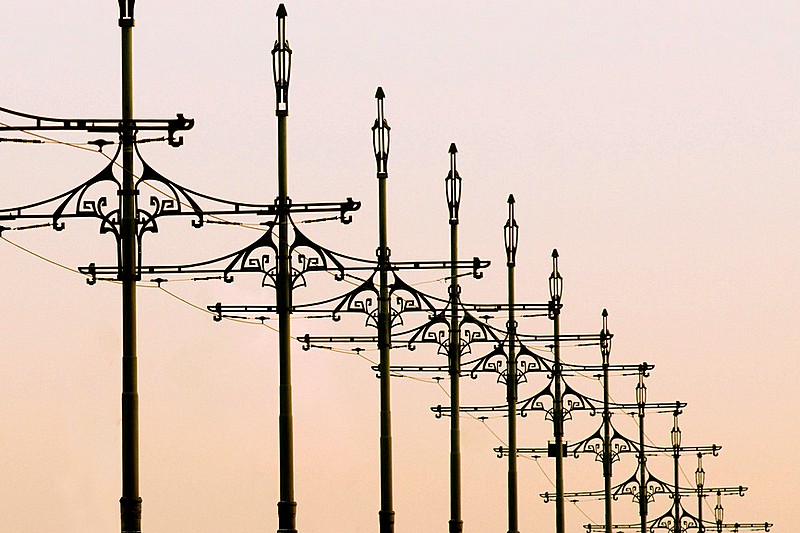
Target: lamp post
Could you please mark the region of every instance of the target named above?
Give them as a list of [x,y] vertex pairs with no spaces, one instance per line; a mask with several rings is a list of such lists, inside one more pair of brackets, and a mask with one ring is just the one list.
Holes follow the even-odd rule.
[[460,400],[461,347],[458,306],[460,289],[458,279],[458,239],[459,209],[461,197],[461,179],[456,168],[456,159],[457,149],[455,143],[451,143],[449,150],[451,168],[445,180],[446,197],[449,211],[450,237],[450,315],[448,357],[449,367],[451,412],[456,414],[450,418],[450,510],[449,533],[459,533],[464,529],[461,514],[461,463],[460,440],[460,418],[457,414],[459,412]]
[[392,452],[391,429],[390,378],[390,345],[391,341],[390,324],[390,307],[388,281],[389,259],[390,251],[388,247],[387,224],[387,197],[386,184],[388,177],[387,168],[390,138],[390,128],[384,116],[384,103],[385,93],[379,86],[375,96],[377,100],[377,117],[372,128],[373,136],[373,146],[377,169],[376,174],[379,185],[379,247],[377,251],[379,276],[379,290],[377,324],[378,334],[380,386],[380,454],[381,476],[381,507],[379,513],[380,533],[392,533],[394,529],[394,518],[392,484]]
[[645,421],[645,413],[647,394],[647,390],[644,380],[646,373],[645,365],[642,365],[638,374],[639,379],[635,390],[638,415],[639,439],[638,455],[639,477],[639,509],[641,533],[646,533],[648,497],[647,490],[647,478],[646,459],[644,443],[645,437],[644,425]]
[[606,533],[611,533],[612,528],[611,487],[612,466],[611,447],[611,416],[609,404],[609,363],[611,347],[611,336],[607,324],[608,313],[605,308],[602,313],[603,325],[600,334],[600,349],[602,358],[603,376],[603,388],[604,392],[603,403],[603,421],[604,427],[603,450],[603,465],[604,487],[605,529]]
[[[431,297],[403,281],[398,274],[399,270],[446,269],[457,276],[458,270],[471,269],[474,278],[482,277],[480,270],[490,265],[476,257],[469,261],[461,261],[454,265],[449,261],[390,261],[387,232],[387,167],[390,139],[390,128],[384,114],[384,91],[379,86],[375,95],[377,102],[377,117],[372,128],[374,153],[377,167],[379,216],[379,245],[376,252],[377,261],[358,258],[338,253],[315,244],[295,230],[297,237],[294,246],[309,247],[318,257],[303,262],[307,270],[328,270],[335,266],[338,271],[334,278],[342,282],[346,272],[371,272],[367,279],[344,294],[316,302],[295,304],[291,307],[295,313],[325,314],[338,321],[343,314],[367,314],[366,325],[377,328],[377,335],[356,336],[352,335],[332,336],[305,335],[300,337],[304,350],[331,344],[378,344],[380,357],[376,370],[380,381],[380,494],[379,529],[381,533],[391,533],[394,528],[395,516],[393,502],[390,391],[390,379],[394,369],[390,364],[390,353],[392,342],[415,344],[414,338],[402,340],[402,333],[393,338],[392,327],[394,323],[402,323],[407,313],[433,315],[437,317],[436,323],[449,328],[453,325],[445,315],[453,314],[450,302],[446,307],[437,307]],[[209,307],[219,321],[230,312],[260,315],[271,310],[269,306],[224,306],[218,305]],[[447,181],[449,202],[453,204],[452,216],[457,217],[456,205],[460,200],[460,186],[457,179],[455,183]],[[450,335],[442,345],[443,353],[449,355]],[[450,372],[450,362],[444,368],[444,372]],[[455,170],[454,151],[450,156]],[[421,329],[432,324],[428,321]],[[458,339],[453,345],[458,349]],[[378,306],[373,305],[377,297]]]
[[[518,533],[518,492],[517,457],[516,450],[517,446],[516,423],[517,399],[517,390],[518,384],[515,340],[516,326],[514,307],[515,303],[515,297],[514,276],[519,228],[514,216],[515,199],[512,194],[508,196],[508,219],[504,227],[504,240],[507,262],[508,296],[509,314],[507,324],[507,346],[508,368],[506,380],[508,411],[508,533]],[[457,412],[454,410],[452,418],[457,418]]]
[[553,268],[549,280],[550,303],[549,318],[553,321],[554,385],[554,405],[553,416],[555,447],[556,476],[556,533],[564,533],[565,529],[564,504],[563,451],[563,421],[562,388],[561,378],[562,370],[560,355],[560,320],[561,300],[563,292],[563,279],[558,270],[558,253],[555,248],[552,253]]
[[120,200],[121,218],[121,265],[120,273],[122,288],[122,444],[122,495],[120,500],[121,533],[139,533],[141,529],[142,500],[139,493],[138,393],[136,292],[138,247],[137,236],[136,200],[134,178],[134,147],[136,131],[133,124],[132,32],[134,25],[134,0],[119,0],[120,17],[118,22],[121,30],[122,100],[122,119],[120,135],[123,159],[122,184]]
[[278,197],[277,201],[278,213],[278,241],[276,291],[276,304],[279,321],[279,439],[280,461],[280,499],[278,503],[278,533],[296,533],[296,504],[294,498],[293,429],[291,364],[291,332],[290,328],[291,300],[291,281],[289,239],[289,209],[286,128],[289,109],[288,104],[288,94],[291,64],[291,52],[285,34],[285,20],[287,13],[284,5],[280,4],[276,14],[278,21],[278,35],[272,51],[273,73],[276,96],[276,113],[278,125]]
[[673,427],[670,432],[672,448],[673,448],[674,474],[674,492],[673,496],[674,514],[674,533],[681,533],[681,518],[680,513],[681,509],[679,483],[679,461],[681,446],[681,431],[679,427],[678,420],[681,411],[676,404],[676,408],[673,414]]

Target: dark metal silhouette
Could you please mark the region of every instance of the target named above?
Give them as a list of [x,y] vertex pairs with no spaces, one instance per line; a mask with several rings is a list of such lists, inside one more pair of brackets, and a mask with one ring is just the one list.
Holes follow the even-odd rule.
[[[673,427],[670,432],[671,446],[639,445],[628,440],[619,452],[636,452],[651,455],[671,453],[673,460],[673,479],[671,483],[659,479],[646,469],[647,475],[646,482],[642,485],[635,475],[613,489],[615,499],[622,494],[631,494],[637,501],[652,501],[656,494],[668,494],[672,500],[671,506],[662,514],[652,519],[643,519],[642,524],[613,524],[613,531],[649,531],[653,533],[659,530],[664,530],[670,533],[679,533],[694,530],[700,533],[714,527],[718,532],[725,531],[768,530],[773,525],[769,523],[743,523],[725,524],[722,520],[721,503],[718,503],[719,511],[715,522],[702,520],[702,499],[704,490],[718,493],[718,499],[723,494],[737,494],[742,497],[747,489],[743,486],[733,487],[704,488],[705,474],[702,468],[702,455],[716,456],[721,449],[719,445],[701,446],[682,446],[681,431],[677,420],[682,411],[683,404],[675,402],[673,414]],[[697,487],[681,487],[679,480],[679,460],[682,452],[696,453],[699,459],[696,475]],[[682,503],[682,497],[698,494],[698,516],[693,515]],[[605,530],[606,526],[585,525],[587,533]],[[574,497],[592,496],[598,493],[585,492],[570,494]]]
[[[59,119],[23,113],[4,108],[0,111],[33,122],[28,124],[1,127],[0,131],[28,131],[59,130],[84,131],[96,133],[115,133],[119,135],[119,149],[115,158],[122,154],[122,178],[118,181],[113,175],[110,164],[94,178],[58,197],[18,208],[0,210],[0,220],[49,219],[53,229],[60,230],[64,228],[63,220],[67,218],[97,218],[101,221],[100,232],[113,234],[117,243],[117,279],[122,283],[122,495],[120,499],[121,532],[126,533],[139,533],[141,529],[141,512],[142,502],[139,492],[138,438],[138,400],[136,282],[138,278],[137,267],[140,256],[141,228],[136,198],[137,192],[134,177],[134,154],[137,132],[142,131],[166,131],[169,145],[176,147],[181,145],[184,140],[175,133],[191,129],[194,121],[179,114],[176,119],[156,120],[135,119],[133,113],[132,32],[134,24],[134,0],[119,0],[119,25],[121,29],[122,103],[122,119]],[[94,197],[92,191],[105,185],[118,195],[118,208],[113,208],[107,196],[100,194]],[[37,210],[51,203],[56,205],[54,210],[46,213]],[[100,148],[111,142],[101,139],[93,142]]]
[[[52,118],[12,110],[4,107],[0,107],[0,112],[31,121],[33,123],[8,126],[0,125],[0,131],[85,131],[91,133],[109,133],[120,134],[125,128],[138,132],[150,131],[167,132],[166,140],[171,147],[180,147],[183,143],[183,137],[176,134],[190,129],[194,126],[194,120],[185,118],[183,114],[177,114],[175,119],[140,119],[130,118],[124,122],[118,119]],[[99,142],[100,145],[111,144],[111,141]],[[96,140],[93,144],[99,144]]]
[[[451,261],[391,261],[388,245],[387,224],[387,190],[390,128],[384,114],[385,92],[379,87],[376,93],[378,114],[373,127],[373,146],[377,167],[379,211],[379,246],[377,252],[378,262],[370,264],[352,257],[341,256],[342,273],[369,269],[373,272],[353,290],[329,300],[293,307],[297,310],[327,313],[336,321],[344,313],[366,314],[366,325],[377,328],[377,336],[314,336],[307,334],[301,338],[304,349],[324,345],[377,343],[380,354],[379,365],[375,368],[381,381],[381,508],[379,514],[380,532],[387,533],[394,530],[392,474],[390,380],[394,368],[389,364],[392,345],[405,340],[411,348],[417,334],[425,335],[420,328],[398,333],[396,328],[404,324],[404,316],[411,312],[423,312],[436,317],[436,323],[447,324],[458,320],[458,290],[457,278],[461,269],[471,270],[473,277],[482,277],[481,270],[490,264],[475,257],[472,261],[458,261],[457,256],[457,238],[458,206],[460,202],[460,179],[455,168],[455,146],[451,145],[451,172],[446,181],[451,228]],[[450,299],[442,300],[415,289],[400,278],[399,270],[449,269],[451,274]],[[458,440],[458,423],[452,425],[451,448],[451,518],[448,527],[454,532],[462,529],[460,514],[460,456]],[[461,343],[457,334],[442,341],[441,346],[445,353],[455,353]],[[461,374],[457,357],[450,355],[447,372]],[[231,312],[246,313],[260,312],[257,307],[227,309]],[[377,299],[377,306],[372,305],[373,297]]]
[[[377,118],[372,128],[378,180],[379,238],[376,261],[347,256],[317,244],[301,232],[291,216],[325,212],[347,225],[360,204],[349,197],[345,202],[293,204],[288,193],[286,130],[292,52],[285,37],[286,9],[282,3],[277,10],[278,35],[271,53],[276,100],[278,167],[278,196],[271,205],[236,202],[198,193],[162,176],[145,162],[138,150],[138,132],[164,131],[166,143],[176,148],[184,142],[179,133],[191,129],[195,122],[179,114],[173,119],[135,119],[133,111],[132,39],[134,0],[118,0],[122,41],[122,115],[120,119],[59,119],[0,109],[27,124],[0,127],[0,131],[80,131],[119,135],[118,148],[110,163],[94,177],[58,196],[16,208],[0,209],[0,222],[40,219],[60,232],[68,219],[99,219],[99,233],[113,235],[117,246],[117,265],[80,267],[90,285],[103,278],[122,282],[122,493],[120,507],[122,533],[141,533],[141,499],[139,494],[137,332],[136,282],[146,275],[195,274],[230,282],[239,273],[261,274],[262,285],[276,288],[275,305],[209,306],[216,320],[235,314],[254,315],[277,314],[279,322],[279,388],[280,498],[278,504],[278,533],[296,533],[296,503],[294,497],[293,435],[290,314],[295,313],[324,313],[337,322],[345,312],[366,315],[366,325],[378,330],[375,336],[302,336],[303,350],[322,344],[377,342],[379,350],[381,492],[379,523],[381,533],[394,532],[390,378],[395,371],[447,373],[451,380],[451,406],[432,408],[437,417],[450,414],[450,533],[462,532],[460,427],[458,412],[505,412],[508,418],[508,448],[496,448],[500,456],[508,455],[508,533],[518,533],[517,454],[547,452],[556,459],[556,494],[542,497],[556,502],[556,533],[564,533],[564,498],[598,495],[598,491],[564,493],[563,456],[593,453],[603,464],[605,507],[604,530],[665,529],[673,533],[770,529],[772,523],[724,523],[721,495],[745,493],[746,487],[706,487],[702,456],[718,454],[719,446],[682,447],[678,417],[684,404],[676,401],[670,448],[644,444],[644,410],[663,409],[666,404],[646,404],[643,377],[653,366],[641,364],[636,405],[609,402],[609,372],[632,370],[631,365],[609,365],[611,339],[605,309],[600,335],[563,335],[560,331],[563,286],[556,249],[552,252],[553,269],[549,281],[550,301],[546,304],[518,304],[515,300],[515,272],[518,235],[513,196],[508,199],[509,216],[504,231],[508,276],[508,296],[506,304],[469,304],[461,301],[458,279],[464,269],[478,279],[487,261],[459,261],[457,249],[461,179],[456,169],[456,146],[450,145],[450,172],[445,180],[450,229],[450,261],[391,261],[387,232],[387,189],[390,128],[384,114],[384,91],[377,88]],[[214,259],[179,265],[147,265],[141,256],[144,234],[157,233],[163,216],[189,216],[194,227],[245,215],[268,216],[262,236],[243,248]],[[604,395],[602,402],[579,393],[563,380],[570,372],[598,368],[563,364],[560,355],[561,341],[597,342],[601,348]],[[294,303],[293,290],[305,285],[307,273],[331,271],[338,282],[355,272],[367,273],[356,288],[336,297],[309,303]],[[498,406],[461,407],[459,379],[494,372],[506,388],[506,404]],[[554,443],[548,450],[517,447],[516,417],[543,410],[553,423]],[[449,297],[443,300],[413,288],[397,274],[406,269],[450,269]],[[570,445],[564,441],[564,422],[577,410],[597,411],[602,403],[603,424],[594,434]],[[422,344],[434,344],[447,359],[447,365],[391,365],[391,349],[396,343],[412,350]],[[515,312],[522,310],[542,311],[553,323],[553,336],[520,334]],[[641,524],[612,525],[611,501],[629,493],[640,506]],[[611,409],[638,409],[640,439],[636,443],[616,431],[611,422]],[[646,467],[647,455],[672,451],[675,478],[672,484],[657,479]],[[638,454],[638,471],[621,485],[611,486],[612,464],[624,453]],[[697,452],[696,488],[681,487],[678,478],[680,452]],[[549,373],[549,383],[535,395],[519,400],[518,387],[532,371]],[[663,492],[674,500],[669,510],[655,519],[647,520],[647,503]],[[718,496],[713,522],[703,520],[702,499],[713,492]],[[535,354],[529,345],[536,342],[549,343],[553,360]],[[490,326],[491,313],[508,312],[505,330]],[[681,502],[686,495],[697,495],[698,516],[691,515]],[[462,362],[477,345],[491,343],[490,352]],[[420,325],[399,329],[410,314],[429,318]],[[121,157],[122,177],[114,177],[113,167]],[[100,139],[90,142],[100,149],[114,142]],[[143,170],[139,179],[133,174],[137,158]],[[600,531],[590,524],[586,531]]]
[[[461,347],[461,338],[459,324],[459,296],[460,290],[458,264],[458,229],[462,179],[458,173],[456,166],[457,147],[453,142],[449,148],[450,160],[450,170],[445,180],[445,188],[449,214],[450,234],[450,257],[451,267],[450,271],[449,302],[450,320],[448,326],[448,341],[447,352],[449,369],[451,409],[457,411],[460,404]],[[461,466],[460,417],[451,417],[450,432],[450,508],[449,533],[462,533],[463,523],[461,512]]]
[[[518,479],[516,447],[517,443],[516,409],[518,389],[516,349],[516,339],[517,323],[515,319],[515,271],[519,229],[514,214],[515,200],[512,194],[508,196],[508,218],[504,228],[504,240],[507,263],[508,299],[509,314],[507,324],[507,352],[508,372],[506,382],[506,395],[508,410],[508,444],[509,448],[507,481],[508,487],[508,533],[518,533]],[[450,418],[458,418],[457,415]]]

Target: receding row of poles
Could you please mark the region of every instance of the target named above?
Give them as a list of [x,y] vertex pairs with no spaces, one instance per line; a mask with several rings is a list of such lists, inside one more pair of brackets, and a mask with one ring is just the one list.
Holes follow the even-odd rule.
[[[388,238],[387,193],[390,129],[384,110],[385,94],[380,86],[376,91],[377,116],[372,129],[378,191],[378,245],[375,259],[362,259],[330,250],[302,234],[292,217],[325,212],[347,225],[360,204],[350,198],[343,202],[293,203],[289,195],[287,129],[292,52],[286,37],[286,9],[281,3],[277,11],[277,37],[272,52],[277,128],[277,197],[272,204],[241,203],[197,193],[160,175],[140,157],[137,135],[140,131],[166,131],[169,144],[177,148],[183,141],[175,133],[190,129],[194,122],[178,115],[176,119],[142,120],[134,118],[132,56],[135,0],[118,0],[121,33],[122,119],[54,119],[0,109],[34,123],[4,127],[0,130],[76,130],[118,135],[118,152],[100,173],[62,195],[17,208],[0,209],[0,221],[39,219],[59,231],[70,217],[100,219],[100,233],[113,234],[117,245],[116,265],[80,267],[90,285],[100,279],[120,281],[122,293],[122,427],[120,532],[142,533],[142,503],[139,482],[137,336],[136,285],[148,274],[160,285],[174,275],[194,275],[196,280],[220,279],[230,283],[235,275],[256,273],[275,289],[275,305],[208,305],[218,321],[230,316],[259,317],[274,313],[278,318],[279,417],[279,470],[278,533],[297,533],[295,492],[292,392],[292,314],[323,313],[336,320],[346,313],[366,315],[376,335],[302,336],[303,349],[332,344],[378,344],[380,391],[380,505],[378,517],[379,533],[395,532],[392,465],[391,378],[395,371],[440,373],[450,376],[449,406],[432,407],[437,417],[449,415],[449,533],[463,532],[461,413],[497,412],[507,417],[508,444],[495,450],[507,460],[507,533],[519,533],[518,456],[544,452],[517,443],[518,415],[541,410],[552,420],[554,442],[543,451],[555,459],[555,494],[544,493],[545,502],[555,501],[555,533],[566,533],[565,499],[604,496],[604,532],[666,529],[673,533],[683,533],[693,528],[702,533],[710,523],[720,532],[733,529],[723,522],[721,495],[744,493],[744,487],[706,487],[702,457],[719,452],[720,446],[682,446],[678,417],[685,403],[647,403],[644,379],[653,365],[612,365],[608,313],[603,309],[600,334],[563,334],[560,325],[564,281],[559,270],[557,250],[553,250],[547,303],[519,303],[515,295],[515,273],[519,234],[513,194],[507,198],[508,218],[503,229],[507,272],[507,295],[502,303],[468,303],[462,298],[459,278],[468,272],[479,279],[489,261],[459,259],[458,234],[462,181],[457,169],[457,149],[454,143],[449,146],[450,171],[444,181],[450,228],[449,261],[392,261]],[[217,258],[189,264],[143,265],[141,247],[144,234],[158,232],[157,218],[167,216],[188,216],[197,229],[210,217],[270,217],[264,235],[245,247]],[[603,490],[564,493],[564,457],[592,452],[603,461]],[[341,295],[318,302],[296,302],[292,293],[313,272],[333,272],[336,280],[360,272],[360,284]],[[505,404],[463,406],[459,381],[462,376],[495,373],[505,387]],[[447,365],[392,366],[392,346],[432,343],[447,357]],[[565,441],[564,420],[574,410],[598,410],[602,404],[602,427],[596,434],[570,445]],[[427,294],[401,280],[400,271],[445,270],[450,274],[447,299]],[[645,410],[674,413],[670,448],[645,444]],[[575,369],[602,371],[603,400],[594,400],[570,387],[564,376]],[[600,367],[563,363],[560,343],[573,341],[599,346],[602,359]],[[635,404],[618,404],[610,400],[610,373],[638,371]],[[641,515],[639,524],[613,524],[612,501],[622,494],[633,494]],[[655,479],[646,467],[648,453],[672,453],[675,478],[669,483]],[[531,335],[520,328],[517,312],[535,311],[552,321],[552,335]],[[635,410],[639,430],[638,439],[627,439],[612,427],[612,410]],[[622,452],[636,454],[638,467],[630,479],[615,487],[612,482],[612,464]],[[681,488],[678,477],[680,454],[697,453],[696,488]],[[520,398],[519,385],[528,373],[547,374],[548,385],[532,397]],[[668,512],[650,520],[648,506],[656,493],[670,493],[673,504]],[[143,184],[157,182],[171,201],[138,202]],[[714,522],[702,520],[703,497],[717,493]],[[94,190],[96,184],[116,184],[118,207]],[[416,326],[400,331],[394,328],[402,314],[425,317]],[[682,497],[697,493],[698,517],[689,514],[681,503]],[[552,360],[536,354],[527,346],[533,342],[551,348]],[[735,530],[769,529],[770,523],[735,523]],[[464,355],[477,346],[488,346],[488,351],[467,362]],[[121,153],[123,178],[117,180],[111,170]],[[504,319],[504,327],[494,327],[490,321]],[[143,169],[140,177],[135,170],[137,156]],[[98,149],[114,142],[97,140]],[[586,525],[587,531],[599,531],[596,525]],[[565,408],[564,397],[574,397]]]

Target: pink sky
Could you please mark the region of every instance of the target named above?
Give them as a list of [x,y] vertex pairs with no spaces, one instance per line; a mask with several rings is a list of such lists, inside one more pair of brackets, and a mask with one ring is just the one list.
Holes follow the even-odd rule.
[[[648,383],[650,401],[688,401],[681,423],[685,444],[722,444],[722,454],[704,463],[708,484],[749,486],[747,497],[725,500],[726,521],[774,521],[777,533],[791,527],[800,471],[790,444],[799,440],[797,396],[800,302],[797,199],[800,195],[800,44],[800,8],[796,2],[595,2],[587,4],[470,2],[348,2],[345,8],[318,2],[287,2],[287,35],[294,51],[289,116],[289,191],[295,201],[341,201],[350,195],[364,204],[350,226],[315,224],[307,232],[321,243],[348,254],[373,258],[377,242],[377,185],[371,143],[375,87],[383,85],[392,138],[389,166],[390,244],[393,259],[446,259],[448,232],[444,187],[450,142],[457,142],[463,187],[459,249],[464,257],[480,256],[494,263],[482,281],[464,281],[465,299],[498,302],[506,296],[502,233],[508,193],[515,195],[520,234],[517,301],[545,301],[552,248],[558,248],[565,282],[563,332],[597,332],[604,306],[615,335],[612,362],[656,364]],[[100,533],[118,529],[120,418],[119,287],[107,283],[89,287],[82,278],[0,242],[3,294],[0,322],[5,347],[0,358],[0,495],[3,531]],[[155,288],[139,290],[139,367],[143,528],[147,533],[271,531],[277,526],[277,335],[262,326],[222,323]],[[171,117],[180,112],[197,121],[180,150],[155,143],[142,146],[143,157],[162,174],[197,191],[242,201],[271,202],[276,194],[275,120],[270,51],[275,37],[275,3],[172,0],[135,3],[135,114],[141,118]],[[378,530],[378,382],[368,363],[353,355],[301,350],[294,348],[295,462],[298,529],[304,533]],[[9,6],[0,24],[6,47],[0,60],[5,79],[0,106],[52,117],[113,117],[119,114],[119,38],[117,2],[43,0]],[[448,399],[437,384],[397,379],[393,384],[395,499],[398,532],[445,531],[448,517],[448,424],[427,409]],[[0,207],[21,205],[61,193],[97,173],[108,161],[100,155],[63,146],[1,143]],[[504,420],[463,421],[464,531],[505,531],[505,466],[491,450],[504,432]],[[145,261],[155,263],[197,260],[221,254],[254,239],[249,231],[225,226],[194,230],[181,219],[144,238]],[[8,239],[69,267],[114,261],[114,242],[91,222],[71,222],[63,233],[46,229],[4,233]],[[520,461],[520,531],[551,531],[554,510],[537,496],[552,489],[553,460]],[[240,276],[235,284],[174,283],[167,289],[194,304],[272,302],[257,277]],[[602,488],[601,466],[585,458],[566,462],[566,490]],[[463,403],[502,403],[505,391],[489,376],[464,384]],[[552,427],[534,413],[520,423],[520,446],[543,446]],[[601,501],[567,507],[568,531],[603,519]],[[307,301],[340,289],[327,276],[316,276],[296,296]],[[367,333],[355,323],[345,332],[326,322],[299,320],[292,332]],[[568,441],[582,437],[600,420],[580,415],[566,426]],[[647,432],[656,443],[668,445],[670,418],[652,418]],[[564,349],[566,361],[598,362],[596,349]],[[634,381],[614,381],[613,397],[632,402]],[[621,499],[614,508],[618,519],[635,521],[635,505]],[[397,353],[398,360],[434,360],[434,353]],[[617,483],[634,465],[629,457],[614,471]],[[574,384],[597,396],[597,383],[583,379]],[[666,459],[650,465],[666,478],[671,468]],[[549,322],[530,321],[533,332],[547,332]],[[635,426],[618,415],[614,420],[635,435]],[[96,136],[54,135],[78,143]],[[444,283],[432,283],[425,288],[446,295]],[[438,277],[414,273],[412,282]],[[693,479],[691,457],[682,466]]]

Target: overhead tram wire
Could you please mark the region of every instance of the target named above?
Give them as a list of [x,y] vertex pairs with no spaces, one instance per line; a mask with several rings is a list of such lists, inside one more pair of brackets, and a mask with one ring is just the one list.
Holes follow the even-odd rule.
[[[122,168],[121,164],[102,151],[102,146],[116,144],[116,141],[91,141],[84,143],[76,143],[62,140],[25,130],[18,131],[36,138],[46,144],[55,144],[78,149],[101,155],[117,167]],[[208,223],[215,223],[241,227],[262,232],[270,231],[260,224],[250,224],[228,220],[218,215],[207,215],[209,218]],[[191,207],[184,202],[165,192],[147,181],[146,185],[163,196],[177,202],[184,207]],[[408,284],[413,287],[440,282],[449,281],[449,276]],[[303,220],[295,223],[304,224],[320,222],[339,219],[337,217],[322,218]],[[148,142],[156,142],[167,139],[162,137],[138,140],[137,144]],[[366,280],[347,273],[345,277],[352,277],[361,282]],[[9,125],[0,121],[0,126],[8,127]],[[133,174],[134,178],[141,179],[141,175]],[[471,275],[470,273],[459,274],[459,277]],[[300,255],[295,249],[294,253]],[[327,272],[332,277],[333,273]],[[89,148],[93,145],[97,148]]]
[[[139,287],[152,289],[156,288],[181,303],[206,314],[215,315],[211,311],[186,299],[163,287],[161,283],[154,281],[136,283]],[[88,277],[77,270],[35,252],[8,239],[0,233],[0,239],[41,260],[85,278]],[[313,347],[336,353],[350,355],[354,355],[373,365],[377,363],[361,353],[365,351],[374,351],[378,349],[358,349],[350,350],[337,348],[329,346],[315,345]],[[502,418],[506,415],[499,415],[495,417],[477,416],[470,412],[460,416],[465,419],[469,419],[481,423],[483,427],[493,435],[501,445],[505,445],[505,441],[486,423],[487,419]],[[450,396],[440,383],[448,378],[424,378],[393,372],[393,377],[403,378],[422,383],[436,384],[448,397]],[[263,326],[273,332],[278,332],[276,328],[256,319],[245,319],[233,317],[222,317],[228,321],[248,325]],[[554,485],[552,481],[542,467],[537,458],[522,456],[518,456],[534,462],[550,484]],[[576,501],[570,501],[578,511],[594,524],[598,523],[587,514]],[[100,279],[103,281],[115,284],[120,282],[110,279]],[[301,342],[299,338],[293,337],[296,342]],[[174,281],[191,281],[190,279]],[[648,440],[653,443],[648,435]]]
[[[122,168],[120,164],[102,150],[102,145],[114,144],[113,140],[103,143],[92,142],[78,143],[64,141],[21,129],[20,132],[33,136],[43,143],[60,145],[100,154],[116,166]],[[156,288],[183,304],[207,314],[215,313],[186,299],[163,287],[162,283],[181,281],[198,281],[197,277],[184,279],[172,280],[163,279],[137,283],[138,287],[152,289]],[[48,258],[6,238],[1,231],[28,229],[51,226],[51,223],[22,228],[6,228],[0,231],[0,239],[25,252],[45,262],[86,278],[90,277],[75,269]],[[361,352],[378,350],[358,348],[351,350],[315,345],[313,347],[336,353],[356,356],[373,365],[377,364]],[[262,326],[276,333],[278,329],[269,325],[263,320],[250,319],[223,316],[222,318],[228,321],[250,325]],[[435,384],[446,393],[440,382],[448,378],[422,378],[393,372],[392,376],[422,383]],[[263,226],[230,221],[216,215],[209,215],[219,223],[264,232],[269,231]],[[503,445],[503,440],[484,422],[491,417],[476,417],[472,412],[463,417],[479,422]],[[415,286],[449,281],[450,277],[445,276],[440,278],[409,284]],[[145,183],[152,189],[166,197],[178,202],[185,207],[189,206],[151,184]],[[522,457],[534,461],[548,482],[554,485],[536,458]],[[594,520],[581,509],[577,502],[572,501],[573,505],[591,522],[597,524]],[[98,278],[98,280],[115,284],[119,284],[118,280]],[[367,281],[350,273],[345,275],[361,282]],[[138,142],[156,142],[162,139],[144,139]],[[299,223],[311,223],[320,221],[324,219],[313,219]],[[538,351],[552,351],[544,348],[531,348]],[[353,281],[344,280],[348,284],[356,285]],[[459,277],[470,275],[469,273],[459,274]],[[140,175],[134,175],[135,179],[141,179]],[[299,338],[293,337],[296,342],[301,342]],[[1,121],[2,126],[9,126]]]
[[[679,469],[685,480],[690,486],[694,483],[686,472],[682,464],[679,463]],[[634,422],[637,428],[639,427],[639,421],[636,413],[632,412],[623,411],[623,414],[631,418]],[[657,446],[648,433],[644,430],[644,436],[651,445]],[[672,455],[665,451],[660,451],[656,454],[672,459]],[[709,510],[713,512],[713,508],[710,500],[706,499],[705,498],[704,503]],[[609,394],[610,399],[613,403],[617,403],[615,399]],[[669,412],[668,410],[662,412]],[[601,378],[595,378],[599,380]]]
[[[182,297],[163,287],[161,283],[151,281],[137,283],[138,287],[150,289],[158,289],[165,294],[189,307],[207,314],[214,315],[215,313]],[[87,276],[75,269],[44,256],[8,239],[0,231],[0,239],[21,250],[47,263],[86,278]],[[374,366],[377,363],[361,352],[378,350],[376,348],[368,349],[359,348],[350,350],[337,348],[329,346],[314,345],[314,347],[335,353],[356,356]],[[504,418],[505,414],[492,417],[484,416],[479,417],[471,413],[465,413],[462,418],[479,422],[501,445],[505,446],[505,441],[486,423],[486,419],[495,419]],[[440,382],[450,378],[424,378],[392,372],[393,377],[408,379],[417,382],[429,384],[435,384],[448,396],[447,390],[442,387]],[[255,319],[244,319],[225,316],[223,320],[247,325],[262,326],[277,334],[277,328]],[[542,467],[537,458],[518,456],[536,463],[538,468],[550,484],[554,484]],[[594,524],[598,523],[587,514],[575,501],[571,501],[578,511]],[[119,284],[118,280],[99,278],[99,281],[115,284]],[[293,337],[296,342],[301,342],[299,338]],[[188,279],[181,281],[192,281]]]
[[[174,299],[194,309],[199,310],[206,314],[215,315],[215,313],[178,295],[161,286],[166,280],[160,279],[137,283],[137,287],[152,289],[159,289]],[[86,275],[73,268],[38,253],[8,239],[0,233],[0,238],[15,247],[47,263],[89,279]],[[328,346],[314,345],[314,347],[336,353],[354,355],[374,365],[377,363],[362,354],[366,351],[377,351],[377,348],[348,350]],[[252,319],[224,316],[224,320],[249,325],[263,326],[275,333],[278,329],[257,318]],[[435,378],[424,378],[393,372],[393,376],[423,383],[436,383]],[[115,284],[120,284],[117,280],[105,278],[98,278],[99,281]],[[291,337],[297,342],[303,342],[298,337]],[[193,281],[193,279],[173,280],[176,281]],[[310,317],[299,317],[301,321]],[[24,228],[8,228],[3,230],[16,229]]]

